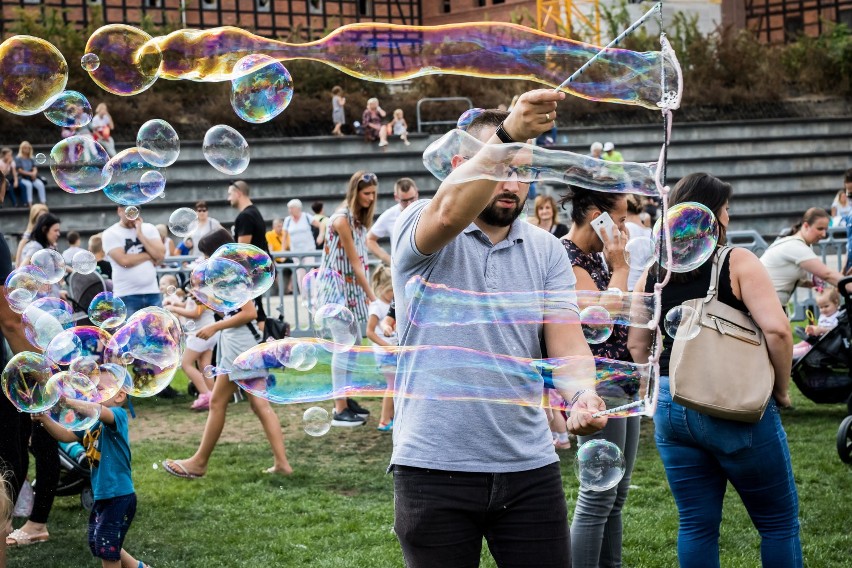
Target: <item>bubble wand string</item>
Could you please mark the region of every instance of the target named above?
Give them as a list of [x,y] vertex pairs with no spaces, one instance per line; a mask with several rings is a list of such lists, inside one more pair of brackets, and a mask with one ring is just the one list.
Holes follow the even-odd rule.
[[559,91],[575,80],[587,70],[590,65],[609,49],[618,45],[623,39],[634,31],[656,12],[661,14],[662,8],[662,2],[658,2],[647,12],[632,24],[608,44],[604,47],[557,87],[553,90]]

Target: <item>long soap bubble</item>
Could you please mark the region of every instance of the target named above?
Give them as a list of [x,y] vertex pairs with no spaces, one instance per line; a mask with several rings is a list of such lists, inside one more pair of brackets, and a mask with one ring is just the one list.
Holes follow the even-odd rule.
[[[276,403],[316,402],[342,396],[400,396],[410,398],[441,400],[477,401],[538,407],[550,405],[549,397],[543,397],[544,388],[564,388],[570,391],[593,386],[615,417],[653,412],[654,383],[651,379],[650,366],[601,358],[579,357],[540,359],[521,358],[450,346],[384,347],[355,345],[344,353],[334,353],[335,347],[322,340],[288,338],[258,345],[236,358],[231,369],[215,369],[210,372],[225,374],[248,392]],[[389,390],[385,376],[376,360],[389,353],[397,354],[400,371],[414,376],[406,389]],[[333,365],[345,379],[332,381],[331,370]],[[490,377],[482,381],[477,377]]]
[[81,127],[87,125],[92,120],[93,114],[91,106],[86,97],[81,93],[71,90],[67,90],[52,99],[49,106],[44,112],[45,117],[53,123],[61,127]]
[[104,188],[110,182],[112,175],[112,168],[108,165],[110,158],[103,146],[90,137],[77,135],[70,137],[59,142],[52,148],[50,155],[50,170],[57,184],[66,192],[76,194],[95,192]]
[[238,131],[227,125],[217,125],[210,128],[206,133],[203,140],[202,151],[205,158],[214,168],[223,173],[231,175],[242,173],[248,166],[250,158],[248,143]]
[[[382,82],[395,82],[432,74],[447,74],[479,77],[528,80],[552,87],[560,85],[567,75],[601,51],[600,47],[559,37],[519,25],[494,22],[467,23],[438,26],[410,26],[370,22],[344,25],[320,40],[303,44],[293,44],[264,38],[235,27],[225,27],[206,30],[180,30],[152,39],[139,48],[146,34],[140,30],[117,32],[114,25],[94,31],[85,51],[97,55],[102,63],[91,77],[105,89],[116,94],[130,95],[145,90],[156,77],[201,81],[233,81],[237,76],[233,69],[240,59],[253,54],[267,55],[280,61],[307,59],[326,64],[357,78]],[[592,100],[630,104],[657,110],[659,102],[669,98],[670,109],[678,107],[682,78],[675,54],[664,47],[662,51],[640,53],[622,49],[607,49],[583,75],[563,88],[568,93]],[[140,60],[160,63],[155,71],[137,72]],[[104,66],[121,70],[123,76],[113,80]],[[119,47],[104,53],[113,41],[121,42]]]
[[47,388],[48,382],[53,375],[59,372],[59,368],[42,354],[25,351],[17,354],[9,360],[2,373],[2,388],[5,395],[9,400],[19,411],[31,413],[43,412],[53,406],[58,399],[58,393],[54,390]]
[[285,110],[290,103],[293,95],[293,83],[289,72],[282,64],[273,58],[262,54],[252,54],[240,59],[234,67],[234,74],[238,76],[232,81],[230,98],[233,109],[240,118],[250,123],[265,123]]
[[[444,180],[452,171],[455,184],[482,178],[500,181],[515,180],[522,182],[548,182],[575,186],[597,191],[639,194],[649,196],[659,196],[654,180],[657,163],[646,164],[630,162],[611,162],[562,150],[554,150],[522,143],[487,145],[461,129],[454,129],[429,145],[423,155],[423,164],[437,179]],[[451,160],[456,155],[467,156],[476,156],[476,160],[468,162],[464,167],[453,170]]]
[[68,78],[68,68],[66,60],[57,48],[45,40],[31,36],[17,35],[8,38],[0,44],[0,108],[14,114],[27,116],[36,114],[45,110],[54,98],[64,91]]
[[145,159],[143,152],[139,148],[133,147],[121,152],[112,158],[108,165],[112,171],[112,178],[110,182],[103,190],[105,195],[111,200],[120,205],[131,206],[136,206],[148,203],[157,197],[149,195],[149,191],[143,189],[142,177],[150,171],[160,171]]

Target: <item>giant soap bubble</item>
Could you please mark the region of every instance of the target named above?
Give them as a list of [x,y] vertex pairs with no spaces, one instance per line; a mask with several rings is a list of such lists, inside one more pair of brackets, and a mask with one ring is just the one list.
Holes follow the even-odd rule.
[[31,36],[17,35],[8,38],[0,44],[0,108],[16,115],[34,115],[46,109],[52,100],[64,90],[68,79],[68,69],[66,61],[60,51],[47,41]]
[[85,54],[93,54],[99,63],[88,70],[90,76],[101,88],[113,94],[125,96],[137,94],[147,89],[156,81],[163,58],[159,48],[150,35],[137,28],[121,24],[111,24],[98,29],[90,36],[85,49]]
[[15,355],[7,364],[2,373],[2,388],[5,395],[13,405],[20,411],[32,413],[42,412],[53,406],[58,399],[58,392],[47,388],[49,379],[55,374],[59,372],[59,368],[42,354],[25,351]]
[[88,136],[72,136],[57,143],[50,152],[50,167],[52,175],[60,188],[69,193],[75,194],[95,192],[103,188],[111,181],[112,169],[108,165],[110,158],[103,146]]

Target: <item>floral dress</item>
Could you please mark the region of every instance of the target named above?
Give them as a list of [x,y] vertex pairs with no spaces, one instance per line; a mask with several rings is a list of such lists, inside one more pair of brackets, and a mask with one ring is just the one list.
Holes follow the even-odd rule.
[[[587,271],[601,292],[607,290],[611,275],[600,253],[585,253],[578,246],[568,239],[561,239],[568,253],[572,266],[577,266]],[[627,345],[628,327],[621,325],[614,325],[612,334],[605,342],[589,345],[594,356],[623,361],[632,361]]]
[[341,242],[339,233],[334,229],[333,224],[339,216],[345,216],[352,231],[355,246],[361,265],[369,281],[369,268],[367,263],[366,228],[357,221],[348,209],[343,209],[330,217],[327,226],[327,233],[323,250],[320,268],[320,274],[325,274],[329,269],[342,275],[343,282],[342,291],[333,286],[323,285],[319,298],[319,305],[331,302],[339,301],[342,292],[343,304],[350,309],[358,322],[366,323],[368,316],[368,303],[366,294],[363,288],[357,283],[352,265]]

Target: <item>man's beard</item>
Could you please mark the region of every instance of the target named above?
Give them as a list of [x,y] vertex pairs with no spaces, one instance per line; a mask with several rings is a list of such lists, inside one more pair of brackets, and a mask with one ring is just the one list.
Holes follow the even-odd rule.
[[[487,225],[498,227],[505,227],[511,225],[518,217],[523,210],[525,202],[521,203],[517,196],[510,194],[504,194],[497,197],[479,214],[478,218]],[[516,207],[511,209],[503,207],[499,207],[496,202],[502,199],[513,199],[516,203]]]

